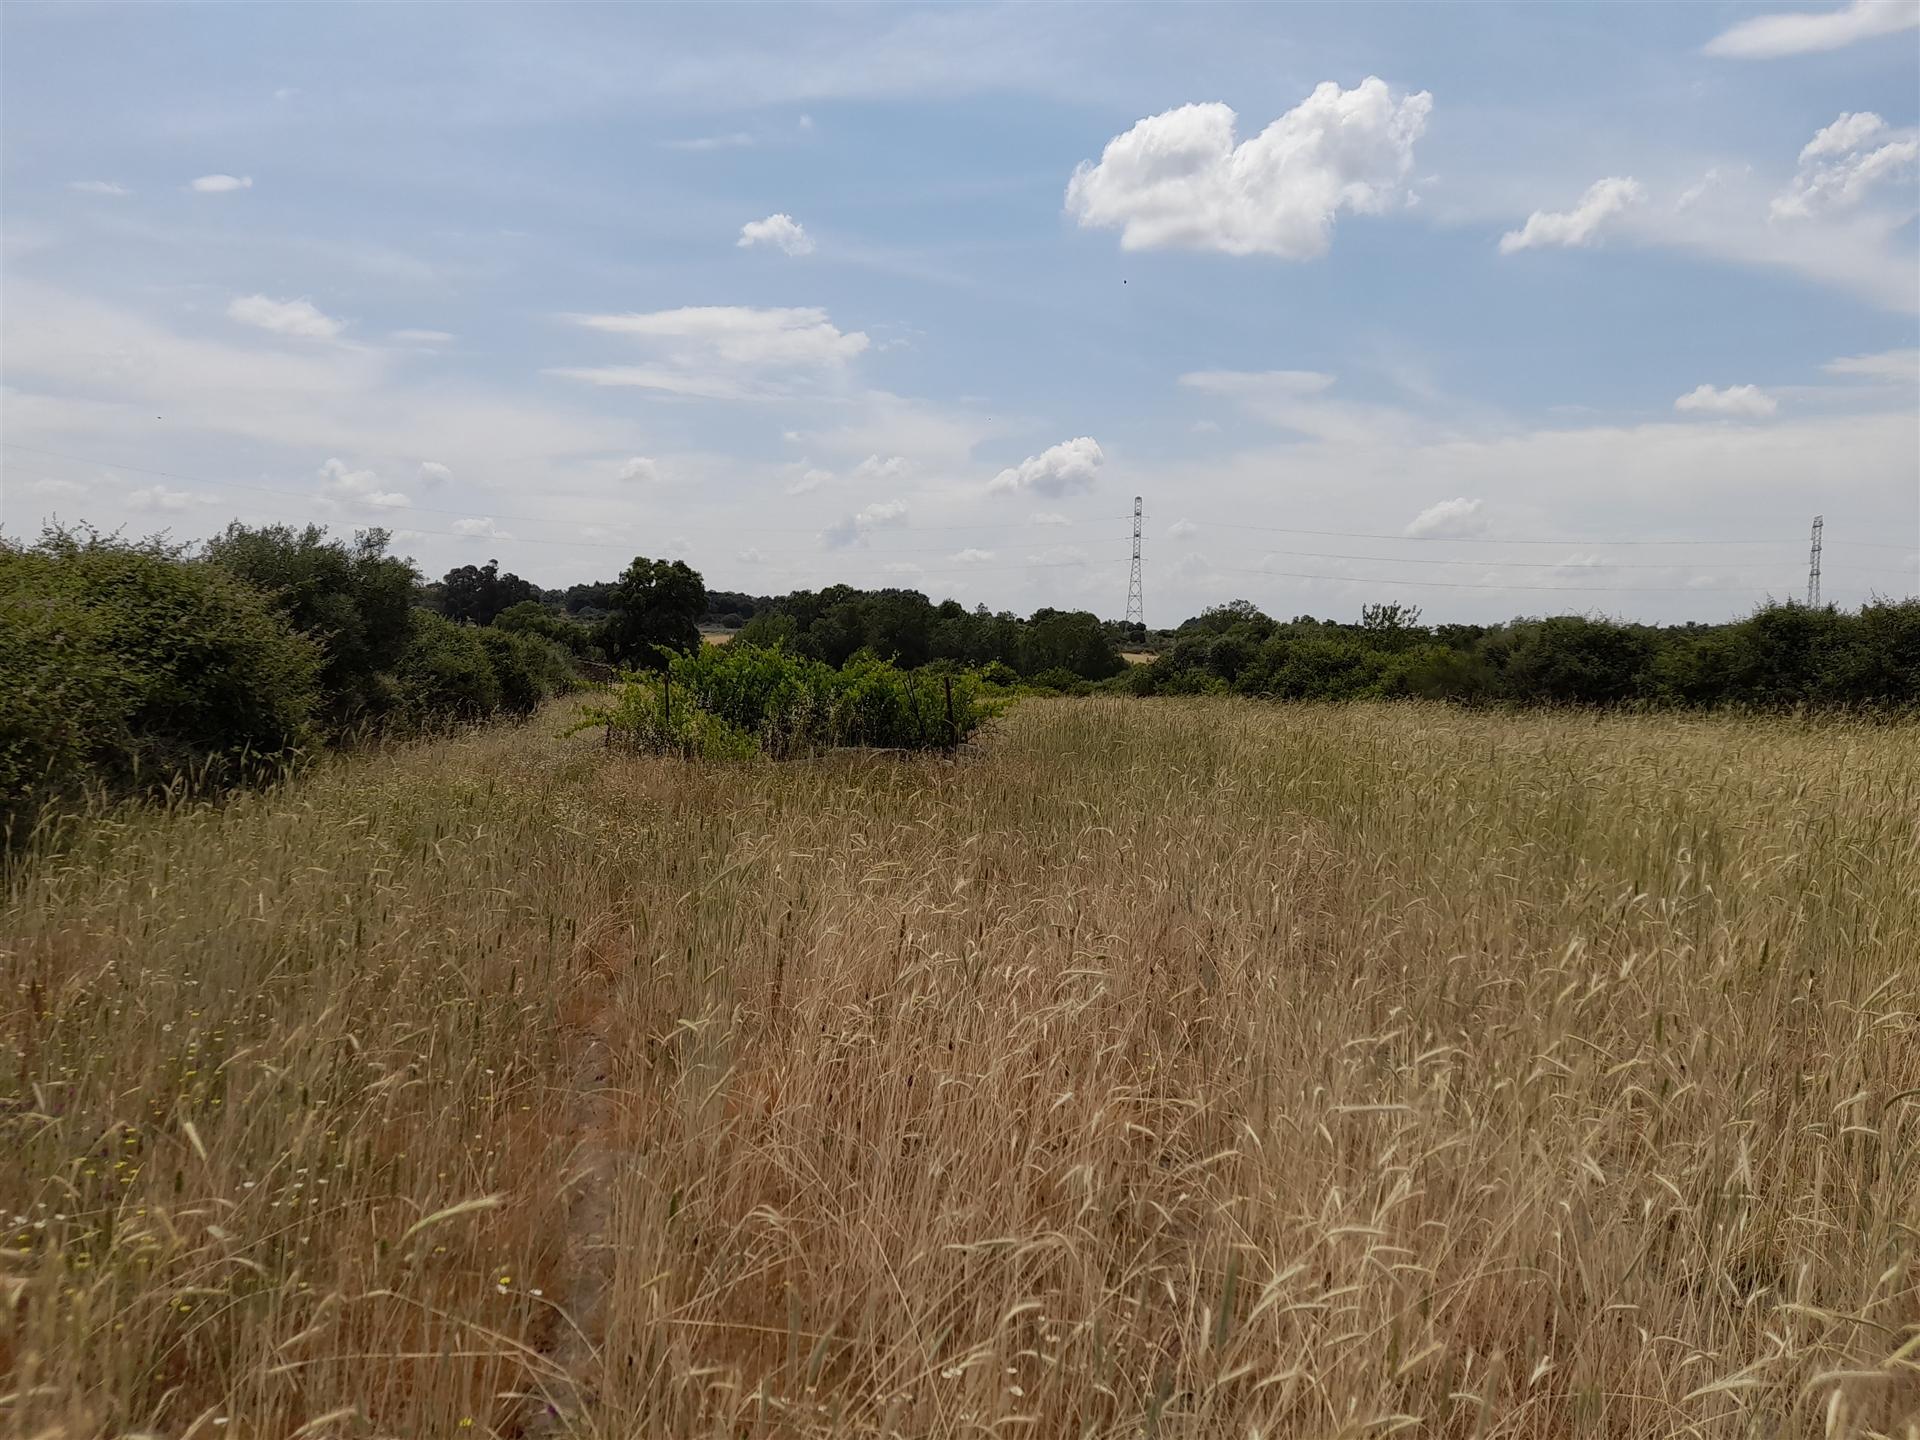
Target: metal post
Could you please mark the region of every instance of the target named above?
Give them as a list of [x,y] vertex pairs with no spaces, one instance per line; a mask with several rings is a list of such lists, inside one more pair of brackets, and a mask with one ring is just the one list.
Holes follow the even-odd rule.
[[1812,521],[1810,563],[1807,602],[1809,608],[1817,608],[1820,604],[1820,593],[1823,515],[1816,515]]
[[1138,496],[1134,497],[1131,569],[1125,616],[1125,622],[1144,624],[1141,567],[1142,499]]

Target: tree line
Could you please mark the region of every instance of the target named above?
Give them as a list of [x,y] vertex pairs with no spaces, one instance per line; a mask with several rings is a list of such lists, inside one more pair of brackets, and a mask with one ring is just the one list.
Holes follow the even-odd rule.
[[375,529],[341,540],[319,527],[233,525],[200,548],[54,528],[29,546],[0,537],[0,824],[53,795],[87,785],[129,793],[191,775],[216,785],[274,770],[292,757],[364,736],[529,712],[595,662],[610,670],[656,670],[701,650],[703,627],[729,631],[733,645],[840,671],[856,663],[971,674],[995,689],[1169,695],[1226,692],[1279,699],[1425,698],[1465,704],[1920,709],[1920,600],[1876,601],[1856,611],[1776,603],[1725,625],[1648,626],[1575,615],[1517,619],[1502,625],[1427,625],[1413,607],[1369,605],[1357,623],[1269,617],[1244,600],[1211,609],[1161,636],[1152,663],[1130,666],[1119,647],[1143,643],[1141,632],[1082,611],[1042,608],[1026,618],[903,590],[834,586],[769,597],[711,590],[685,562],[636,557],[616,579],[548,590],[488,563],[458,566],[430,582]]
[[1181,625],[1153,663],[1124,675],[1121,688],[1140,695],[1227,692],[1284,699],[1425,698],[1472,704],[1781,709],[1828,708],[1886,711],[1920,708],[1920,599],[1874,601],[1855,611],[1790,603],[1766,604],[1745,618],[1723,624],[1645,625],[1577,615],[1522,618],[1498,625],[1424,624],[1416,606],[1366,606],[1357,625],[1302,616],[1275,621],[1244,600],[1217,607]]

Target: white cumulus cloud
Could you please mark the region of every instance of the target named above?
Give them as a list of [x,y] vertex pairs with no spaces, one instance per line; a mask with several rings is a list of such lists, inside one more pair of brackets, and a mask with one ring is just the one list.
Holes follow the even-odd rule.
[[456,520],[451,528],[455,534],[467,538],[477,538],[493,540],[505,540],[513,538],[511,534],[499,528],[491,517],[472,517]]
[[1769,59],[1834,50],[1865,40],[1920,26],[1920,7],[1907,0],[1856,0],[1839,10],[1769,14],[1742,21],[1716,36],[1704,48],[1707,55],[1743,59]]
[[1773,199],[1770,213],[1775,220],[1802,220],[1822,214],[1856,208],[1881,186],[1910,178],[1920,157],[1920,137],[1911,131],[1895,132],[1874,112],[1846,112],[1818,132],[1801,151],[1799,169],[1791,186]]
[[235,321],[289,337],[312,339],[334,339],[343,327],[342,322],[327,315],[304,298],[278,302],[262,294],[235,297],[227,307],[227,317]]
[[1037,526],[1065,526],[1071,523],[1066,515],[1056,512],[1035,512],[1031,517],[1031,523]]
[[1092,488],[1104,458],[1100,446],[1090,437],[1083,436],[1060,443],[999,472],[989,484],[990,491],[1004,493],[1033,492],[1053,497]]
[[419,478],[422,484],[431,487],[446,483],[453,477],[451,468],[440,462],[428,460],[421,462],[419,469]]
[[400,344],[430,347],[447,343],[456,339],[452,333],[440,330],[407,328],[391,331],[391,339]]
[[1750,384],[1717,388],[1710,384],[1702,384],[1674,401],[1675,412],[1733,416],[1744,418],[1763,418],[1773,415],[1777,409],[1777,401],[1758,386]]
[[912,468],[911,462],[904,456],[894,455],[883,458],[877,454],[871,454],[854,467],[852,478],[857,482],[896,481],[906,478]]
[[110,197],[124,197],[133,193],[127,186],[115,182],[100,180],[77,180],[68,182],[67,188],[79,193]]
[[1499,243],[1500,254],[1509,254],[1525,249],[1549,246],[1580,247],[1594,243],[1612,219],[1645,200],[1645,190],[1633,177],[1609,177],[1593,183],[1570,212],[1537,211],[1530,215],[1522,228],[1503,235]]
[[189,188],[195,192],[205,194],[228,193],[251,188],[253,184],[252,177],[238,177],[226,174],[216,173],[199,177],[190,182]]
[[657,462],[650,457],[634,456],[623,462],[616,471],[615,478],[623,482],[654,483],[660,478]]
[[1370,76],[1350,91],[1328,81],[1253,138],[1236,143],[1236,113],[1224,103],[1189,104],[1142,120],[1106,145],[1098,163],[1082,162],[1067,185],[1066,208],[1083,227],[1120,228],[1123,250],[1182,248],[1305,260],[1327,252],[1335,219],[1342,212],[1377,215],[1404,201],[1416,143],[1425,129],[1432,102],[1426,91],[1397,98],[1382,79]]
[[1486,533],[1488,526],[1482,511],[1484,501],[1479,498],[1456,497],[1440,501],[1428,507],[1407,524],[1403,533],[1410,537],[1469,537]]
[[1198,535],[1200,526],[1184,518],[1173,523],[1168,529],[1167,533],[1169,538],[1179,541],[1187,541]]
[[951,557],[954,561],[964,564],[971,564],[989,562],[995,558],[996,551],[970,547],[957,552]]
[[401,492],[383,490],[377,474],[370,469],[354,469],[338,457],[327,459],[320,472],[328,498],[376,509],[405,508],[411,505],[409,497]]
[[803,256],[814,252],[814,243],[802,224],[782,211],[743,225],[736,243],[740,249],[769,244],[790,256]]

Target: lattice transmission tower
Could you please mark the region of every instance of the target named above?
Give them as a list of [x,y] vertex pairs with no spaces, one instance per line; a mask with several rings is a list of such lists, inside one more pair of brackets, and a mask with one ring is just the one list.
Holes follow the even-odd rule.
[[1823,515],[1816,515],[1812,521],[1810,562],[1807,597],[1808,608],[1817,608],[1820,603],[1820,591]]
[[1131,567],[1124,622],[1144,625],[1143,610],[1141,545],[1142,527],[1142,499],[1138,496],[1134,498]]

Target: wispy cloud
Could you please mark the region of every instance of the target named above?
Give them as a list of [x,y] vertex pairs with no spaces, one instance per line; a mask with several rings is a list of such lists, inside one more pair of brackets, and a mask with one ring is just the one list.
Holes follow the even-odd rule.
[[1776,399],[1756,385],[1746,384],[1720,388],[1704,383],[1673,401],[1675,412],[1750,418],[1766,418],[1776,413],[1778,407]]
[[343,327],[343,322],[325,314],[306,299],[277,301],[263,295],[256,294],[234,298],[227,307],[227,316],[234,321],[288,337],[327,340],[336,339]]
[[1821,367],[1830,374],[1890,381],[1920,381],[1920,349],[1896,349],[1882,352],[1837,358]]
[[822,531],[821,540],[829,548],[843,548],[864,537],[875,529],[900,526],[906,523],[910,506],[903,500],[896,499],[871,505]]
[[252,188],[253,183],[252,176],[238,177],[229,174],[217,173],[199,177],[190,182],[189,188],[196,193],[209,194],[229,193]]
[[1645,187],[1631,177],[1608,177],[1592,184],[1572,210],[1563,212],[1534,211],[1520,229],[1503,234],[1499,243],[1500,254],[1509,254],[1526,249],[1548,247],[1582,247],[1595,244],[1611,221],[1623,212],[1646,201]]
[[731,133],[661,140],[656,142],[657,148],[696,153],[753,147],[758,142],[754,135],[744,132]]
[[133,193],[129,187],[116,182],[101,180],[76,180],[67,182],[67,188],[79,193],[107,197],[125,197]]
[[842,332],[819,307],[767,308],[712,306],[643,313],[575,315],[566,318],[587,329],[634,339],[653,353],[645,364],[562,368],[552,373],[602,386],[624,386],[694,397],[733,399],[787,392],[799,381],[831,377],[869,347],[868,337],[860,331]]
[[1407,524],[1403,533],[1410,537],[1469,537],[1486,533],[1488,524],[1483,512],[1483,499],[1462,496],[1440,501],[1426,508]]
[[1839,10],[1767,14],[1742,21],[1711,39],[1703,49],[1710,56],[1751,60],[1772,59],[1828,51],[1920,26],[1920,7],[1907,0],[1856,0]]

